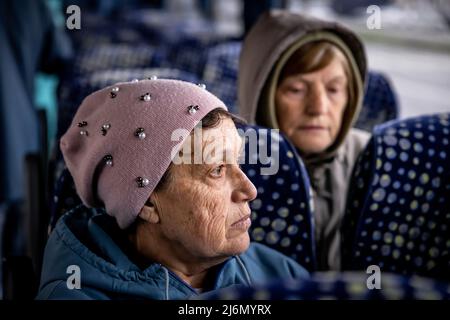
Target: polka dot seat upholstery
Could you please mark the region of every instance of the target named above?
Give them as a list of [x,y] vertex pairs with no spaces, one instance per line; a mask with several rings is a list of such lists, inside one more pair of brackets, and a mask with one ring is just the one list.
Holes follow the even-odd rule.
[[407,299],[430,300],[445,300],[450,299],[450,285],[445,283],[426,278],[418,277],[407,277],[395,274],[383,273],[380,278],[380,282],[381,290],[370,290],[367,286],[367,282],[369,275],[364,272],[347,272],[341,273],[327,272],[325,273],[315,273],[311,278],[306,280],[286,281],[279,281],[265,285],[258,285],[251,287],[237,286],[220,290],[211,294],[205,294],[197,298],[199,300],[396,300]]
[[203,75],[203,79],[208,85],[208,89],[222,100],[228,107],[231,112],[237,113],[237,75],[239,60],[238,58],[241,50],[241,42],[235,41],[218,44],[211,48],[208,53],[205,69]]
[[[312,212],[313,208],[310,185],[306,170],[294,147],[281,135],[275,130],[270,130],[255,126],[244,126],[241,130],[251,130],[246,132],[256,132],[257,148],[251,149],[252,137],[246,142],[245,163],[241,165],[243,170],[256,187],[258,192],[257,198],[251,202],[250,206],[252,211],[252,225],[250,229],[250,236],[253,241],[260,242],[285,254],[298,262],[307,269],[311,271],[315,269],[315,249],[314,245]],[[270,162],[266,159],[264,155],[270,155]]]
[[[160,43],[164,36],[159,32],[148,33],[139,25],[133,21],[125,21],[116,16],[108,18],[95,14],[90,13],[83,10],[82,17],[82,25],[81,29],[74,32],[68,32],[67,34],[71,39],[75,50],[85,49],[94,47],[100,44],[138,44],[143,43],[147,44],[151,43],[153,44]],[[119,19],[121,23],[117,23]]]
[[157,39],[157,43],[168,44],[168,45],[179,42],[180,39],[191,38],[201,38],[222,37],[220,30],[217,30],[214,22],[200,15],[194,14],[194,16],[187,12],[175,12],[156,9],[146,9],[144,10],[140,9],[121,12],[120,14],[126,25],[131,24],[144,35],[144,40],[148,35],[151,40]]
[[76,56],[70,71],[70,76],[82,76],[96,71],[109,70],[119,68],[139,68],[160,67],[164,64],[167,57],[167,51],[163,48],[140,43],[135,44],[123,43],[104,43],[88,47],[80,51]]
[[367,87],[365,93],[363,104],[360,114],[355,124],[355,127],[371,132],[373,128],[377,125],[387,121],[397,119],[399,116],[399,109],[395,93],[391,84],[386,76],[381,73],[373,71],[369,71],[367,82]]
[[450,144],[450,114],[439,114],[392,122],[376,127],[368,146],[355,166],[346,215],[343,224],[343,268],[348,269],[365,269],[370,265],[378,265],[382,271],[411,275],[415,274],[435,278],[449,280],[450,276]]
[[167,61],[168,66],[172,67],[192,73],[201,78],[203,74],[207,59],[207,56],[210,49],[222,40],[214,36],[208,37],[194,37],[190,36],[184,38],[177,42],[169,45]]

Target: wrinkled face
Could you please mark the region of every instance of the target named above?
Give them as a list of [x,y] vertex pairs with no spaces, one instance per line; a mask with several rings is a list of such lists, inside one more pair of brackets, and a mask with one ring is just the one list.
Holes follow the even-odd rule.
[[347,78],[342,64],[338,59],[334,59],[328,66],[315,72],[291,76],[284,79],[277,88],[275,100],[278,123],[281,131],[285,133],[303,154],[313,154],[323,152],[333,144],[340,130],[343,116],[348,99]]
[[[216,257],[226,257],[241,253],[247,249],[249,245],[248,229],[250,225],[250,209],[248,203],[256,197],[256,190],[254,186],[241,170],[238,164],[242,143],[232,119],[223,119],[217,127],[201,130],[202,135],[200,146],[201,150],[208,158],[207,163],[195,164],[173,164],[168,185],[160,191],[154,193],[160,217],[161,235],[166,238],[173,249],[182,255],[190,256],[194,259],[206,259]],[[185,144],[192,143],[186,140]]]

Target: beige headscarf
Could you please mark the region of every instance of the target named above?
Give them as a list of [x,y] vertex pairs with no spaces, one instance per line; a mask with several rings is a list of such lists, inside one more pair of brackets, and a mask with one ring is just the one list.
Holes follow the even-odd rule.
[[366,60],[364,48],[361,42],[353,32],[334,22],[327,22],[310,17],[281,10],[273,10],[263,15],[251,30],[245,39],[241,53],[239,66],[238,93],[240,115],[249,122],[273,128],[278,128],[274,102],[276,88],[281,70],[292,54],[302,46],[313,41],[325,40],[334,44],[342,51],[348,60],[355,83],[357,94],[352,105],[348,105],[345,112],[341,129],[333,145],[323,153],[316,155],[312,158],[304,159],[308,163],[316,163],[334,156],[337,149],[341,146],[353,124],[357,119],[362,103],[366,73]]

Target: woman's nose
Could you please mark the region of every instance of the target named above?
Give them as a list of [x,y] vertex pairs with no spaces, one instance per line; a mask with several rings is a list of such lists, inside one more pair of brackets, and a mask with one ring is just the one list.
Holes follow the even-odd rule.
[[257,191],[255,186],[253,184],[241,169],[239,167],[239,171],[237,174],[237,181],[235,186],[235,190],[233,191],[232,200],[236,202],[241,202],[245,201],[246,202],[251,201],[255,199],[257,195]]
[[328,103],[326,93],[324,89],[322,88],[317,88],[317,87],[312,89],[308,97],[306,98],[308,99],[307,104],[307,112],[312,115],[320,115],[324,114],[328,112]]

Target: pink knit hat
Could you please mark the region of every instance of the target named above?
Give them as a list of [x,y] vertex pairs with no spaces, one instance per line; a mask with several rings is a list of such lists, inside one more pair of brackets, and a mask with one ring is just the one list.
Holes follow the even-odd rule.
[[[206,90],[204,86],[176,80],[160,80],[151,78],[147,80],[120,83],[95,92],[84,99],[76,114],[70,127],[61,139],[60,146],[67,166],[74,180],[77,191],[84,204],[89,207],[105,207],[108,214],[114,217],[121,228],[126,228],[134,221],[152,192],[171,163],[173,151],[178,152],[182,143],[202,118],[215,108],[227,109],[223,102]],[[172,132],[177,129],[185,129],[186,134],[182,135],[182,139],[175,141],[171,139]]]

